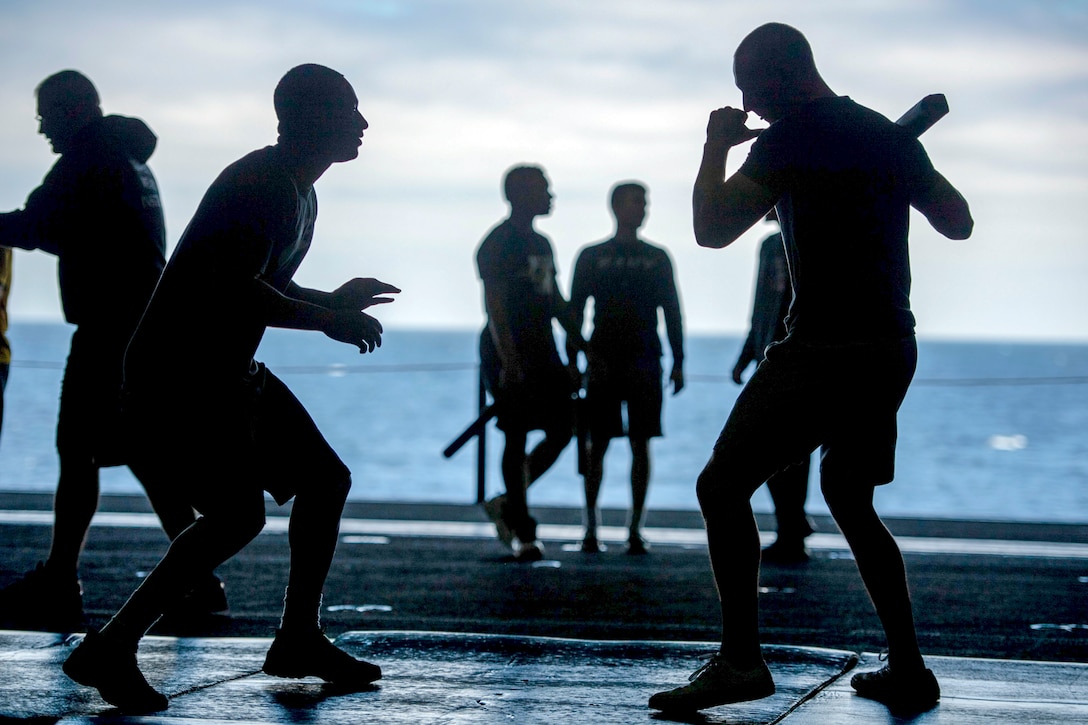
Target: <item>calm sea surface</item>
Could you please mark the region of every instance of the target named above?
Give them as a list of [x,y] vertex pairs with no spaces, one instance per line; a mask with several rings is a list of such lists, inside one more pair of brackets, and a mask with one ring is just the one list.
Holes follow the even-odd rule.
[[[918,374],[901,410],[896,482],[879,490],[878,505],[884,515],[1088,523],[1088,345],[1001,344],[921,342]],[[476,499],[475,443],[448,460],[441,451],[476,415],[476,331],[387,331],[380,351],[364,356],[317,333],[269,330],[258,356],[296,392],[353,473],[352,499],[470,503]],[[0,491],[52,491],[57,475],[54,435],[60,379],[72,327],[60,324],[14,324],[10,332],[14,357],[5,400],[5,420],[0,442]],[[697,509],[693,484],[739,390],[727,377],[742,341],[732,337],[693,337],[687,342],[687,389],[665,401],[665,437],[654,441],[650,509]],[[530,490],[530,504],[581,506],[582,494],[573,449],[568,449],[553,469]],[[629,452],[621,439],[609,449],[601,504],[625,508],[629,503]],[[502,489],[497,464],[503,436],[491,426],[488,433],[487,488],[489,497]],[[125,468],[103,470],[103,493],[138,493],[142,489]],[[813,475],[809,510],[826,513]],[[772,511],[769,496],[761,489],[754,502],[758,511]],[[194,365],[199,365],[199,348],[194,344]]]

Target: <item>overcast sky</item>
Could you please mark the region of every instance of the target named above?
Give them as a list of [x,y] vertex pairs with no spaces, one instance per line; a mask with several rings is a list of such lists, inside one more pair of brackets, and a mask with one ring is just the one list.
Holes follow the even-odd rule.
[[[167,2],[4,0],[0,10],[0,210],[18,209],[55,160],[36,127],[33,89],[44,77],[63,68],[80,69],[96,83],[106,112],[143,117],[161,138],[150,164],[161,186],[172,248],[208,185],[227,163],[276,139],[271,93],[281,74],[298,63],[319,62],[341,71],[355,87],[369,127],[358,161],[333,167],[316,185],[322,205],[314,247],[295,280],[327,290],[351,276],[376,276],[404,289],[398,301],[377,311],[387,327],[476,328],[484,320],[473,254],[481,238],[507,211],[500,192],[501,176],[515,162],[540,163],[553,183],[554,211],[537,226],[552,239],[564,288],[579,248],[613,232],[606,194],[616,180],[641,179],[650,189],[645,238],[668,247],[675,263],[689,331],[739,333],[746,330],[759,241],[770,229],[761,224],[725,251],[697,248],[691,231],[690,190],[699,160],[709,110],[741,102],[730,73],[732,53],[743,36],[763,21],[786,21],[808,35],[822,74],[833,89],[894,118],[926,93],[945,92],[952,112],[923,138],[934,164],[966,195],[977,222],[972,239],[950,242],[932,232],[918,214],[912,218],[913,301],[920,337],[1088,340],[1088,3],[1077,0],[767,0],[755,4],[720,0],[550,0],[544,4],[503,0],[360,0]],[[53,259],[42,254],[17,251],[10,314],[13,322],[60,318]],[[748,151],[742,146],[729,159],[731,172]]]

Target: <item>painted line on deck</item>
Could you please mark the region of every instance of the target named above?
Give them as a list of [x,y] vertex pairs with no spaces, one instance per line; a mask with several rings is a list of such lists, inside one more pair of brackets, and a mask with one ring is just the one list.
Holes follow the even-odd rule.
[[[1088,544],[1010,540],[896,536],[902,552],[912,554],[949,554],[1057,559],[1088,559]],[[392,537],[422,537],[494,539],[494,527],[491,523],[471,522],[344,518],[341,522],[341,535],[382,535]],[[643,527],[643,535],[650,544],[689,547],[706,547],[707,541],[704,529],[681,528]],[[98,512],[92,521],[93,526],[124,528],[160,528],[159,519],[152,513]],[[53,514],[49,511],[0,510],[0,524],[52,526]],[[578,542],[584,536],[581,525],[540,524],[538,534],[543,541]],[[810,551],[849,551],[842,535],[816,533],[807,538],[806,544]],[[603,526],[599,530],[599,537],[604,543],[619,545],[626,541],[627,532],[624,527]],[[289,517],[284,516],[268,516],[264,534],[287,534]],[[761,542],[765,545],[774,540],[773,533],[761,532]]]

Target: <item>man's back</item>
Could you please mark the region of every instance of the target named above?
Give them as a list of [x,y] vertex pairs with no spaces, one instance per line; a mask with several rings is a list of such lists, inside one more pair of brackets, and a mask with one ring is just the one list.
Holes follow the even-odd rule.
[[490,231],[477,250],[477,270],[485,288],[501,289],[500,297],[514,343],[527,364],[552,366],[560,364],[552,330],[552,319],[556,313],[557,293],[555,278],[556,272],[551,245],[547,238],[537,232],[521,233],[508,221],[504,221]]
[[252,152],[226,168],[208,190],[174,252],[129,348],[126,364],[127,382],[169,371],[186,371],[186,379],[209,381],[233,380],[247,371],[265,330],[265,322],[254,309],[255,281],[259,279],[283,293],[310,246],[317,206],[313,189],[301,195],[278,160],[274,146]]
[[24,210],[3,216],[3,238],[16,246],[38,248],[57,255],[61,297],[66,320],[74,324],[117,330],[126,338],[137,322],[164,266],[165,232],[161,204],[156,183],[146,163],[157,143],[154,135],[141,120],[117,116],[107,116],[88,123],[74,138],[71,149],[66,151],[49,172],[40,187],[31,193]]
[[811,341],[846,342],[892,338],[912,333],[914,322],[909,303],[910,279],[907,238],[910,201],[916,190],[932,182],[934,169],[918,141],[890,121],[842,96],[818,99],[773,124],[758,138],[740,172],[780,198],[777,206],[789,260],[794,293],[789,322],[790,335]]

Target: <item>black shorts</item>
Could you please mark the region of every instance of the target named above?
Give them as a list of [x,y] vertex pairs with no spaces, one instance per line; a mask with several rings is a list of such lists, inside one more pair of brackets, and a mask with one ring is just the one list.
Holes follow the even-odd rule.
[[574,386],[567,370],[560,361],[557,354],[550,355],[525,371],[525,379],[517,384],[501,384],[501,364],[490,333],[486,327],[481,334],[480,342],[481,372],[485,386],[494,399],[498,407],[496,426],[504,432],[525,432],[536,430],[574,429]]
[[120,414],[120,396],[122,377],[122,361],[127,338],[111,332],[102,332],[79,326],[73,333],[62,382],[56,436],[56,446],[60,457],[88,459],[100,467],[124,464],[123,435]]
[[821,446],[821,474],[823,483],[877,485],[893,480],[897,430],[896,415],[914,373],[917,361],[917,348],[914,336],[900,340],[878,343],[841,346],[809,346],[788,342],[770,346],[766,357],[742,391],[716,443],[710,465],[720,470],[724,478],[757,486],[778,471],[805,458]]
[[[626,436],[643,440],[662,435],[661,417],[663,401],[661,361],[658,357],[620,361],[594,357],[589,366],[586,390],[586,406],[589,418],[589,432],[592,441]],[[624,401],[627,409],[627,425],[625,430],[622,411]]]
[[184,486],[191,504],[203,514],[218,508],[231,508],[233,496],[250,497],[254,491],[266,491],[281,505],[304,487],[339,486],[350,477],[350,472],[320,432],[305,408],[282,382],[259,363],[253,372],[235,385],[189,390],[187,395],[174,395],[168,390],[158,397],[149,396],[146,390],[126,391],[125,401],[126,417],[133,424],[132,437],[139,451],[139,463],[161,475],[166,473],[180,486]]

